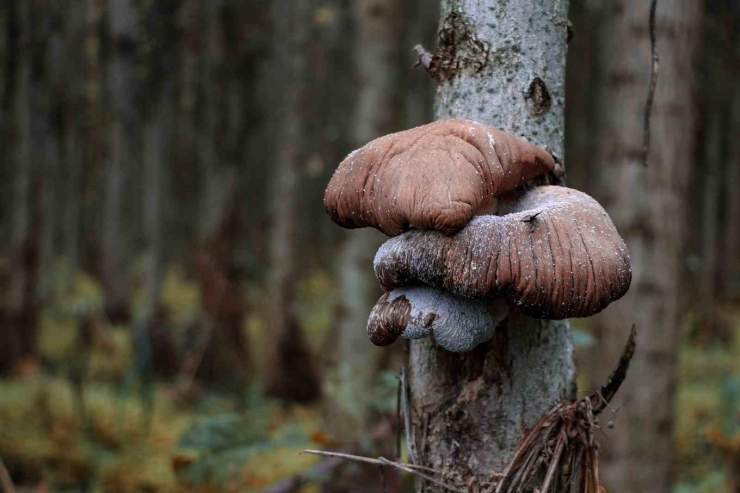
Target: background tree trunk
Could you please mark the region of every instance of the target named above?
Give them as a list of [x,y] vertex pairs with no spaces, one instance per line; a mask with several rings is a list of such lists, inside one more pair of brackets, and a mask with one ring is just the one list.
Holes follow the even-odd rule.
[[12,164],[8,174],[12,182],[10,217],[10,245],[5,275],[7,280],[3,296],[2,319],[0,323],[0,375],[6,375],[18,369],[18,364],[27,358],[35,358],[37,351],[38,319],[38,283],[40,204],[38,153],[34,151],[34,138],[39,136],[38,125],[34,126],[42,116],[38,95],[39,73],[33,71],[34,63],[44,51],[39,45],[41,33],[34,33],[34,6],[31,2],[11,3],[7,22],[9,35],[7,53],[10,69],[7,75],[6,97],[4,103],[11,127],[5,135],[9,159]]
[[[400,95],[400,18],[401,0],[354,0],[353,5],[358,24],[354,55],[356,75],[356,104],[352,142],[354,148],[360,147],[371,140],[398,129],[392,122],[397,121],[394,103]],[[343,398],[353,403],[360,403],[365,399],[372,380],[376,373],[379,349],[368,347],[366,328],[368,315],[375,302],[382,293],[378,286],[371,268],[374,256],[385,236],[373,228],[363,228],[345,233],[338,264],[339,289],[341,301],[338,317],[340,365],[339,372],[342,387],[346,390]],[[358,412],[356,418],[362,423],[366,405],[352,406]]]
[[110,119],[108,139],[108,156],[105,169],[102,223],[102,239],[101,262],[102,279],[107,315],[113,323],[129,320],[129,280],[128,273],[131,243],[131,213],[127,183],[135,165],[140,162],[136,150],[141,148],[140,115],[141,110],[140,91],[138,76],[137,45],[140,34],[140,16],[134,0],[111,0],[108,12],[111,51],[106,74]]
[[176,52],[177,34],[175,21],[176,3],[165,0],[153,0],[147,4],[143,13],[146,42],[141,50],[145,68],[146,103],[143,112],[144,119],[143,138],[142,212],[144,216],[142,220],[145,243],[144,295],[136,321],[135,342],[141,353],[142,364],[146,363],[153,373],[143,372],[150,379],[154,373],[166,377],[173,377],[180,366],[167,322],[167,317],[160,303],[166,270],[170,259],[167,253],[165,233],[168,225],[166,211],[169,204],[169,163],[174,157],[174,149],[176,68]]
[[[421,461],[425,465],[442,471],[449,480],[464,483],[473,478],[482,483],[488,482],[491,472],[500,472],[516,450],[525,431],[557,402],[575,397],[572,345],[567,321],[549,321],[528,319],[512,312],[506,327],[498,330],[492,340],[465,354],[450,353],[438,348],[428,339],[410,342],[410,391],[415,439]],[[514,5],[502,0],[474,1],[446,1],[442,2],[440,42],[445,47],[453,46],[463,68],[439,87],[436,100],[436,118],[469,118],[498,128],[546,147],[562,159],[564,127],[564,92],[568,1],[521,0]],[[470,35],[486,45],[482,51],[472,42]],[[535,92],[549,97],[529,98]],[[479,70],[469,64],[484,63]]]
[[[676,347],[679,323],[679,298],[681,287],[681,264],[684,241],[690,171],[695,154],[694,81],[694,57],[701,17],[700,3],[693,0],[660,0],[657,14],[657,39],[661,60],[652,118],[652,139],[650,159],[646,169],[641,166],[642,122],[650,63],[649,30],[649,2],[613,0],[604,5],[600,44],[597,111],[599,118],[595,161],[605,168],[598,196],[627,244],[632,258],[633,279],[629,294],[594,319],[602,360],[611,361],[622,352],[625,328],[635,322],[639,331],[637,352],[619,398],[624,404],[616,422],[619,432],[611,434],[602,465],[603,479],[607,488],[622,492],[670,492],[673,445]],[[609,369],[603,368],[601,374],[593,375],[598,383]]]
[[268,356],[266,390],[271,395],[288,400],[307,401],[315,399],[320,394],[320,385],[311,356],[304,342],[293,312],[293,302],[297,277],[297,246],[296,241],[298,201],[303,179],[300,172],[300,161],[305,144],[306,122],[304,94],[306,79],[311,70],[304,55],[309,42],[308,21],[314,2],[304,1],[276,0],[274,4],[274,65],[275,87],[282,96],[273,121],[272,135],[275,160],[271,198],[272,225],[269,300],[269,330],[271,341]]
[[740,85],[738,81],[740,77],[740,33],[737,28],[740,18],[740,3],[728,0],[730,16],[726,23],[733,26],[730,30],[730,49],[729,58],[726,62],[730,66],[729,74],[730,80],[734,81],[730,89],[732,101],[731,100],[730,116],[727,129],[729,158],[723,161],[725,165],[725,172],[723,180],[727,200],[725,212],[725,221],[723,227],[723,260],[727,262],[723,267],[723,291],[726,298],[740,300],[740,219],[740,163],[740,139],[736,136],[740,135]]

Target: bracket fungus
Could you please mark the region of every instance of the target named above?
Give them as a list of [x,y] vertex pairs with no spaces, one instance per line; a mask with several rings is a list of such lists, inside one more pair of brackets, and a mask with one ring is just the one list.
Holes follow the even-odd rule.
[[349,154],[340,164],[327,186],[324,198],[325,208],[334,222],[345,228],[374,227],[393,237],[411,228],[433,229],[449,235],[461,229],[475,215],[486,212],[494,203],[497,196],[520,186],[535,177],[556,170],[555,160],[548,152],[526,141],[481,124],[465,120],[443,120],[382,137]]
[[[383,137],[348,155],[334,174],[325,194],[325,206],[334,221],[347,228],[373,226],[393,237],[380,247],[374,262],[375,275],[386,292],[371,312],[367,326],[370,340],[377,345],[388,345],[400,336],[413,339],[431,335],[438,345],[453,352],[467,351],[491,338],[495,329],[511,309],[536,318],[558,319],[591,316],[625,294],[632,278],[628,250],[604,209],[590,196],[567,187],[548,185],[525,189],[524,184],[539,175],[558,171],[551,154],[525,141],[471,121],[445,120]],[[498,197],[499,215],[485,215]]]

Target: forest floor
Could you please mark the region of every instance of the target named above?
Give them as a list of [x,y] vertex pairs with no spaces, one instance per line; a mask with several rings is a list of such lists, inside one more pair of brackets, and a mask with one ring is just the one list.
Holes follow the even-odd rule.
[[[21,491],[108,492],[117,493],[158,492],[258,491],[278,480],[303,472],[320,461],[318,457],[298,453],[305,448],[339,448],[345,443],[335,438],[337,427],[327,409],[338,406],[325,402],[310,406],[286,405],[265,398],[256,383],[240,399],[203,391],[197,398],[183,394],[175,383],[156,383],[151,390],[130,379],[131,357],[130,330],[126,327],[111,327],[106,343],[94,345],[84,370],[84,378],[76,378],[76,315],[100,308],[99,288],[91,281],[82,277],[44,310],[40,343],[41,359],[22,365],[16,378],[0,381],[0,455]],[[732,328],[723,342],[695,343],[687,335],[680,347],[676,451],[677,493],[730,493],[727,464],[728,456],[740,456],[740,311],[728,308]],[[310,292],[326,292],[326,278],[320,275],[306,283],[303,310],[314,315],[308,330],[328,331],[332,322],[326,300],[310,296]],[[182,317],[197,306],[197,289],[177,275],[166,284],[164,300]],[[384,404],[374,411],[376,416],[392,415],[395,404],[394,380],[390,373],[379,398]],[[244,326],[251,340],[259,339],[263,324],[252,318]],[[307,484],[301,492],[319,491],[319,484]],[[325,401],[337,397],[330,390]],[[579,344],[589,344],[586,336]]]

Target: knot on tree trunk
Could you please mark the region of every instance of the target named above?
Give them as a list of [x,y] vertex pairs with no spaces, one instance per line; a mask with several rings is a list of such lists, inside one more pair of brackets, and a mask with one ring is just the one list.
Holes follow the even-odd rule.
[[429,74],[439,83],[449,80],[467,71],[475,73],[480,71],[486,64],[488,59],[489,46],[478,38],[469,26],[461,14],[453,10],[443,19],[439,34],[439,43],[436,53],[430,53],[421,45],[416,45],[415,49],[419,57],[416,66],[422,65]]

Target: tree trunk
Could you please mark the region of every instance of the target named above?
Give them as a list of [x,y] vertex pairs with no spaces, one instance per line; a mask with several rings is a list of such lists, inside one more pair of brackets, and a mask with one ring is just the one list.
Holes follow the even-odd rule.
[[310,353],[306,347],[293,313],[293,303],[297,261],[296,227],[297,203],[301,182],[300,164],[307,124],[303,104],[304,85],[310,71],[304,51],[309,42],[307,21],[312,3],[307,1],[277,0],[273,6],[274,36],[274,64],[275,88],[279,89],[280,106],[276,109],[272,132],[275,160],[271,201],[272,227],[270,244],[271,250],[271,275],[269,293],[269,329],[271,346],[268,351],[266,391],[272,396],[295,401],[311,401],[319,395],[320,385]]
[[87,5],[83,2],[76,2],[67,7],[65,39],[66,49],[63,89],[65,101],[61,110],[61,124],[63,128],[61,143],[62,167],[63,171],[60,190],[60,202],[63,206],[56,205],[61,211],[62,244],[61,251],[71,275],[69,281],[72,282],[80,264],[81,254],[81,230],[80,226],[82,207],[82,161],[83,157],[81,137],[84,124],[85,106],[84,102],[85,96],[83,87],[90,84],[84,73],[84,44],[87,10]]
[[713,1],[704,1],[704,21],[702,25],[703,43],[708,49],[702,52],[699,69],[701,86],[706,89],[697,94],[699,113],[698,118],[698,151],[691,179],[696,185],[691,189],[701,192],[688,199],[691,208],[699,211],[691,225],[691,235],[687,235],[687,248],[702,252],[696,282],[689,283],[696,288],[685,290],[682,304],[688,304],[694,307],[700,316],[696,333],[704,343],[712,338],[726,337],[727,330],[717,312],[724,294],[723,281],[734,254],[729,250],[726,260],[723,256],[722,236],[731,235],[734,223],[738,223],[738,218],[726,215],[734,192],[723,186],[725,169],[732,164],[730,156],[732,143],[735,139],[730,121],[733,95],[733,22],[731,0]]
[[[473,479],[486,484],[492,472],[502,472],[527,430],[559,401],[575,397],[572,345],[567,321],[534,320],[512,313],[506,328],[498,329],[492,340],[465,354],[449,353],[435,346],[430,339],[410,342],[410,391],[412,422],[418,454],[423,464],[442,471],[448,480],[463,483]],[[440,43],[458,61],[457,70],[437,89],[436,118],[467,118],[494,126],[548,148],[562,160],[563,154],[565,69],[568,2],[555,0],[521,0],[513,4],[504,0],[464,1],[444,0],[442,4]],[[438,491],[437,486],[427,485],[429,491]]]
[[129,320],[129,287],[128,276],[130,239],[128,227],[133,219],[126,213],[127,199],[127,179],[138,160],[135,150],[140,148],[140,117],[136,51],[140,18],[134,0],[111,0],[109,11],[109,21],[111,52],[106,76],[110,111],[110,123],[108,139],[108,157],[105,169],[103,206],[102,245],[101,255],[102,279],[107,315],[115,323]]
[[106,5],[97,0],[86,0],[83,5],[85,10],[82,58],[82,73],[86,83],[79,88],[82,100],[82,112],[76,116],[80,125],[81,183],[79,236],[80,259],[81,267],[88,273],[102,279],[101,250],[101,225],[104,207],[105,193],[104,181],[108,134],[108,123],[106,118],[107,98],[105,94],[105,70],[108,62],[101,57],[102,47],[106,45],[103,39],[103,27],[107,21]]
[[7,79],[9,84],[6,102],[11,123],[6,136],[12,168],[9,173],[12,178],[12,201],[11,205],[9,266],[6,279],[0,323],[0,375],[6,375],[18,369],[18,364],[27,358],[35,358],[37,350],[38,308],[37,303],[38,287],[39,235],[39,182],[34,158],[38,158],[38,154],[34,152],[35,120],[38,116],[40,102],[35,99],[38,82],[33,71],[34,54],[44,53],[38,46],[39,39],[34,33],[34,5],[23,2],[14,4],[8,15],[8,31],[14,35],[9,41],[8,52],[12,66]]
[[[724,257],[727,261],[727,269],[724,275],[724,294],[731,299],[740,300],[740,223],[736,218],[740,218],[740,141],[737,137],[740,133],[740,86],[736,83],[733,92],[733,99],[729,133],[731,141],[730,146],[729,163],[725,166],[726,178],[724,179],[728,200],[726,215],[727,220],[724,238]],[[740,63],[740,56],[737,56],[735,64]]]
[[59,252],[55,248],[59,222],[58,207],[59,202],[61,154],[63,146],[61,121],[59,117],[66,103],[63,90],[67,52],[63,30],[65,9],[57,3],[37,2],[34,9],[40,17],[35,23],[39,47],[43,50],[39,55],[40,74],[38,76],[36,99],[41,111],[34,115],[34,161],[39,162],[40,186],[40,214],[39,275],[38,284],[41,303],[51,295],[55,255]]
[[729,161],[725,165],[725,175],[724,182],[727,200],[725,215],[726,220],[723,231],[724,241],[723,250],[727,265],[723,266],[724,276],[723,290],[725,297],[736,300],[740,300],[740,220],[740,162],[740,141],[737,137],[740,133],[740,86],[737,82],[737,68],[740,64],[740,35],[735,28],[740,20],[740,5],[736,2],[730,2],[731,18],[728,23],[733,27],[731,37],[731,52],[729,60],[730,65],[735,68],[732,90],[732,103],[727,134],[729,138]]
[[[163,0],[149,2],[143,11],[144,25],[151,48],[142,50],[140,55],[145,62],[146,105],[143,109],[143,148],[142,205],[146,260],[144,276],[144,297],[134,337],[136,346],[143,354],[138,357],[158,376],[171,377],[175,375],[179,366],[174,342],[167,323],[167,315],[159,303],[169,258],[165,234],[169,229],[166,214],[169,196],[168,164],[174,156],[173,145],[175,127],[176,50],[175,3]],[[147,371],[142,376],[150,379],[152,374]]]
[[661,60],[652,118],[652,143],[647,169],[641,165],[642,123],[650,64],[649,27],[649,2],[612,0],[603,12],[600,46],[597,111],[599,116],[596,161],[607,170],[600,185],[599,198],[628,245],[632,259],[633,278],[629,293],[595,320],[602,360],[612,361],[621,353],[624,342],[623,330],[634,322],[639,330],[638,347],[619,400],[625,404],[615,422],[620,431],[611,434],[601,467],[605,484],[611,490],[625,492],[669,492],[671,484],[671,470],[674,448],[675,349],[680,317],[681,264],[690,172],[694,157],[695,131],[693,96],[694,58],[702,4],[693,0],[663,0],[658,3],[656,31]]
[[594,103],[596,98],[594,81],[596,68],[598,64],[598,53],[597,40],[598,26],[594,3],[590,0],[570,0],[569,18],[573,26],[573,38],[568,44],[568,55],[566,76],[565,145],[565,153],[568,157],[567,168],[568,185],[587,193],[593,193],[592,188],[597,180],[597,175],[602,172],[600,164],[593,159],[594,143],[594,124],[597,117]]
[[[400,0],[354,0],[354,13],[359,22],[354,59],[357,73],[356,107],[352,135],[353,147],[358,147],[393,130],[394,103],[399,94],[399,55],[400,33],[399,24]],[[376,371],[378,351],[368,350],[365,327],[370,310],[382,292],[378,287],[371,268],[374,256],[383,239],[383,235],[373,228],[363,228],[346,235],[339,259],[339,282],[342,299],[338,322],[341,384],[347,391],[344,395],[354,403],[364,401]],[[359,405],[356,418],[362,423],[365,406]]]

